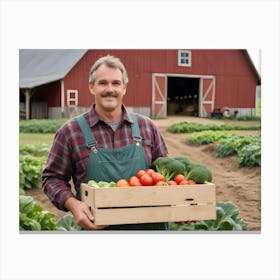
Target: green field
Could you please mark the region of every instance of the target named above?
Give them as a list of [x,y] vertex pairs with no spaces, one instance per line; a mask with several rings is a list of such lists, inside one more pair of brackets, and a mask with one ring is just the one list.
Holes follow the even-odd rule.
[[33,145],[40,144],[45,144],[51,146],[51,145],[53,141],[54,134],[52,133],[48,134],[32,133],[20,133],[19,136],[19,143],[20,145],[35,144]]

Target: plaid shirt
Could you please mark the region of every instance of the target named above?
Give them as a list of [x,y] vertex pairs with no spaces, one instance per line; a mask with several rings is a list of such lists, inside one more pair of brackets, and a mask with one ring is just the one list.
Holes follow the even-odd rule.
[[[71,186],[69,182],[72,178],[76,191],[80,188],[80,183],[85,180],[90,151],[86,144],[78,123],[76,119],[72,119],[62,126],[57,132],[47,160],[45,168],[42,173],[43,187],[44,192],[52,202],[58,209],[65,210],[64,204],[67,199],[74,196],[71,190]],[[93,105],[90,110],[83,114],[88,122],[97,142],[97,146],[110,149],[116,149],[133,143],[131,128],[132,121],[125,107],[123,105],[123,117],[116,131],[113,131],[111,127],[99,118],[95,110]],[[142,138],[142,143],[149,165],[159,156],[166,156],[168,153],[166,145],[156,125],[146,116],[135,114],[139,125],[140,133]]]

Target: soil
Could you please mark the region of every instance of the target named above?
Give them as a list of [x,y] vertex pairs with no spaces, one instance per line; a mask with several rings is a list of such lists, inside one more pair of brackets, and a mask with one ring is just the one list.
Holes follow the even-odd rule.
[[[189,134],[173,134],[166,131],[167,127],[173,123],[184,121],[204,123],[214,122],[220,124],[225,122],[221,120],[212,120],[194,117],[176,116],[165,119],[153,120],[158,126],[167,145],[170,157],[180,155],[188,157],[191,161],[207,165],[213,173],[213,182],[216,186],[216,201],[232,201],[239,209],[239,217],[246,222],[248,230],[253,231],[261,231],[261,167],[254,167],[250,168],[244,167],[240,168],[238,165],[238,160],[236,156],[224,158],[219,158],[215,157],[215,144],[208,145],[190,146],[186,144],[186,139]],[[41,189],[34,189],[26,191],[26,195],[30,195],[41,205],[47,210],[54,213],[58,219],[67,213],[59,210],[53,206]],[[261,131],[239,131],[235,133],[242,135],[260,135]],[[247,124],[259,124],[259,122],[250,122]],[[227,120],[226,122],[234,123],[237,122]]]

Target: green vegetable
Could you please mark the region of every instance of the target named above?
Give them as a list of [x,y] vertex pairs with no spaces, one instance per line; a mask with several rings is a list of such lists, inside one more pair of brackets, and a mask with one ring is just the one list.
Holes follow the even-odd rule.
[[180,161],[175,159],[171,159],[170,162],[169,161],[166,165],[167,170],[173,175],[170,177],[174,178],[177,174],[183,174],[186,170],[186,168],[184,164]]
[[166,157],[160,157],[158,158],[151,164],[155,167],[157,171],[158,172],[164,176],[166,181],[168,181],[172,179],[178,174],[184,174],[186,171],[186,167],[184,163],[183,164],[181,160],[174,159],[176,158]]
[[216,157],[225,157],[231,155],[237,154],[239,159],[239,164],[241,167],[244,166],[252,167],[253,166],[261,166],[261,136],[256,136],[249,135],[247,136],[236,136],[225,139],[218,143],[216,150]]
[[180,156],[176,157],[173,158],[183,163],[184,164],[186,169],[188,169],[191,164],[190,160],[188,158]]
[[206,182],[211,182],[212,180],[212,173],[208,167],[204,165],[200,164],[194,164],[189,172],[186,176],[186,179],[190,180],[194,180],[198,184]]
[[57,230],[64,231],[78,231],[82,229],[81,227],[77,225],[72,214],[69,213],[69,214],[64,215],[63,217],[59,219],[57,223],[58,227]]
[[57,228],[57,222],[53,213],[47,211],[41,206],[34,201],[32,197],[28,196],[20,195],[19,200],[19,224],[20,230],[56,230]]
[[171,125],[167,128],[167,131],[174,133],[190,133],[203,131],[208,130],[218,131],[225,130],[260,130],[262,126],[258,125],[240,125],[224,124],[220,125],[216,124],[205,124],[186,122],[178,122],[180,123],[175,123]]
[[233,134],[232,132],[222,131],[201,131],[203,132],[198,132],[194,133],[187,137],[187,143],[191,145],[198,145],[196,144],[204,145],[221,141],[223,139],[225,139],[232,136]]
[[108,186],[111,187],[116,187],[116,182],[111,181],[111,182],[108,183]]
[[113,182],[99,181],[98,184],[98,186],[102,188],[105,187],[114,187],[117,185],[115,184],[117,183]]
[[86,183],[90,186],[98,188],[101,187],[99,188],[110,187],[116,187],[116,183],[112,181],[111,182],[101,181],[97,182],[93,180],[90,180]]
[[23,213],[19,213],[20,217],[20,230],[28,230],[39,231],[41,230],[41,226],[39,222],[27,216],[27,214]]
[[261,145],[256,144],[254,145],[249,145],[245,146],[238,152],[239,160],[239,165],[242,166],[252,167],[253,166],[261,166]]
[[99,187],[98,183],[97,182],[93,180],[89,180],[87,184],[92,187]]
[[171,229],[175,230],[204,231],[229,231],[227,230],[236,231],[240,231],[247,230],[247,225],[244,220],[238,217],[239,213],[238,207],[230,201],[224,202],[221,201],[216,203],[216,220],[208,220],[198,221],[192,224],[187,224],[181,227],[174,224],[173,223]]
[[25,189],[40,188],[42,184],[42,182],[41,175],[46,162],[46,157],[44,156],[40,157],[36,157],[29,154],[23,154],[25,155],[20,154],[19,159],[19,167],[20,183],[20,187],[23,191]]

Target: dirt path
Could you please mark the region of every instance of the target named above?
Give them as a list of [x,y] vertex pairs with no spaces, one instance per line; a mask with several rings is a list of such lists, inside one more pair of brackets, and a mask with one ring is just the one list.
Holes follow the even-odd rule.
[[[155,122],[159,127],[168,147],[170,156],[182,155],[188,157],[191,161],[207,165],[213,171],[213,181],[216,185],[217,197],[217,201],[231,201],[238,207],[240,212],[239,215],[247,224],[249,230],[261,230],[261,193],[260,189],[261,177],[261,167],[245,168],[241,168],[238,166],[237,157],[233,156],[221,159],[215,157],[215,145],[195,146],[190,146],[186,144],[186,139],[189,134],[173,134],[166,131],[166,128],[173,123],[182,121],[206,123],[209,122],[214,122],[221,123],[221,121],[215,121],[206,119],[189,117],[172,117],[164,120],[156,120]],[[49,201],[41,190],[32,190],[27,192],[27,195],[31,195],[37,201],[48,210],[56,214],[57,218],[65,215],[65,212],[57,210]],[[246,134],[259,135],[260,131],[243,131],[239,134]]]
[[169,152],[171,156],[182,155],[188,157],[191,161],[207,165],[213,171],[213,182],[216,186],[217,201],[231,201],[238,207],[240,212],[239,216],[244,219],[247,224],[249,230],[260,230],[260,178],[261,172],[260,167],[248,168],[242,168],[238,167],[237,158],[236,156],[232,156],[226,159],[220,159],[215,157],[215,148],[213,145],[201,146],[189,146],[185,144],[186,134],[176,135],[176,137],[172,134],[162,130],[162,134],[168,146]]

